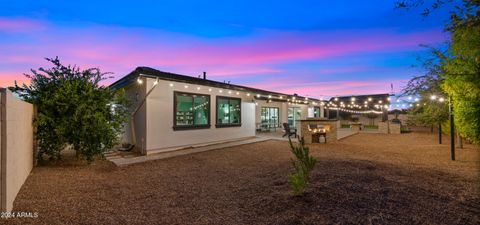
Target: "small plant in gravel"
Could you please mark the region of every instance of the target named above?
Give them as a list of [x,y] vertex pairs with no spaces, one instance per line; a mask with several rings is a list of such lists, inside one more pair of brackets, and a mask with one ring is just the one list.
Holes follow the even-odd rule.
[[298,139],[300,144],[294,145],[289,137],[289,142],[291,149],[292,153],[294,154],[295,158],[291,159],[292,164],[296,172],[288,176],[288,182],[295,195],[298,196],[302,195],[308,183],[310,178],[310,174],[314,167],[316,163],[316,159],[309,155],[309,148],[305,144],[303,137]]

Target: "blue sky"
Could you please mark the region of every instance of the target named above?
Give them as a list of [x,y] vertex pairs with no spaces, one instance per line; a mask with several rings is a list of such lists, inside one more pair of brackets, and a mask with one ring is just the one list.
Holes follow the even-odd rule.
[[195,76],[206,70],[210,79],[223,81],[228,80],[234,83],[272,90],[294,93],[315,97],[357,94],[388,93],[392,82],[397,92],[409,78],[422,72],[419,68],[413,68],[419,55],[426,54],[420,44],[440,46],[449,38],[443,31],[443,24],[448,18],[448,6],[423,19],[419,14],[421,9],[408,11],[394,9],[395,1],[243,1],[234,3],[225,1],[136,1],[8,1],[0,2],[0,86],[10,86],[14,81],[27,82],[22,75],[31,69],[49,65],[42,58],[59,56],[66,64],[74,64],[84,67],[99,67],[116,75],[107,84],[113,82],[139,66],[148,66],[161,70]]

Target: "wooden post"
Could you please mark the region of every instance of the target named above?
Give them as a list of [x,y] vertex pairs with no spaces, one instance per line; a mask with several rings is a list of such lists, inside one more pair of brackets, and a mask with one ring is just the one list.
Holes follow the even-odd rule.
[[439,132],[438,130],[439,136],[439,144],[442,144],[442,129],[441,122],[439,122]]
[[450,145],[451,153],[451,160],[455,160],[455,136],[454,123],[453,108],[452,99],[453,98],[449,97],[449,110],[450,128],[450,137],[451,141]]

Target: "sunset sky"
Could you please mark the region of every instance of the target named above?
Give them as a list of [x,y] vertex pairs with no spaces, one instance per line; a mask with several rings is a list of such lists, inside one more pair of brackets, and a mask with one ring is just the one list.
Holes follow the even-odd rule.
[[57,56],[66,64],[76,64],[82,68],[99,67],[102,71],[114,73],[115,79],[108,80],[106,84],[112,83],[139,66],[146,66],[164,71],[194,76],[206,71],[209,79],[222,81],[291,94],[296,93],[313,97],[326,97],[340,95],[388,93],[392,82],[397,93],[411,76],[421,74],[422,70],[411,65],[418,65],[417,57],[427,53],[419,44],[442,46],[448,37],[443,31],[443,24],[448,18],[447,10],[436,11],[430,17],[422,18],[418,11],[406,11],[395,9],[395,1],[385,0],[359,1],[245,1],[149,1],[81,1],[0,1],[0,87],[11,86],[15,80],[21,83],[27,81],[22,74],[33,68],[49,66],[43,58]]

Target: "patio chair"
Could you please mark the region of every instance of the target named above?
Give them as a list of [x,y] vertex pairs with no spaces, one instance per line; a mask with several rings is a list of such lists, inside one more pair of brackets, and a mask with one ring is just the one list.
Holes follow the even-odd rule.
[[290,125],[287,123],[283,123],[283,126],[285,134],[281,137],[289,136],[287,137],[295,136],[293,137],[297,138],[297,129],[295,128],[290,128]]

